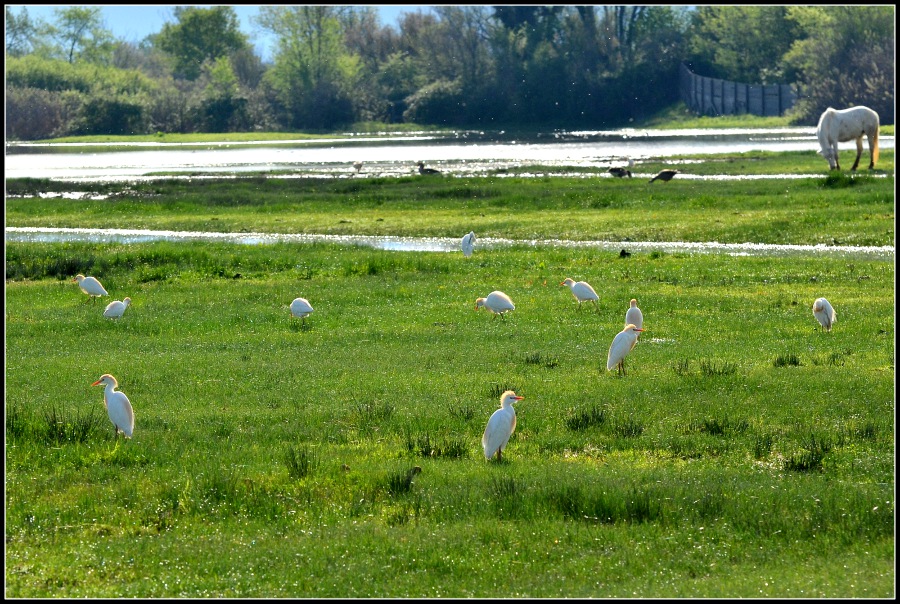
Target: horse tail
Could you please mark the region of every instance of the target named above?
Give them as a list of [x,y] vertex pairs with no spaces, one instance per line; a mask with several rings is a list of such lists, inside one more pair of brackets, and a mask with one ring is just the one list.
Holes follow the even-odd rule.
[[873,167],[874,167],[878,160],[879,154],[879,131],[880,127],[876,123],[876,127],[872,141],[871,160]]

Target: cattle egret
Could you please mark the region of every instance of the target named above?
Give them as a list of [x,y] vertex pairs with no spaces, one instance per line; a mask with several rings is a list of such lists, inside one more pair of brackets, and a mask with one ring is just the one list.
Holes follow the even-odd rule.
[[86,277],[82,274],[78,274],[73,281],[78,282],[80,289],[92,299],[94,297],[100,297],[109,294],[96,278],[90,276]]
[[491,460],[496,453],[498,462],[502,461],[502,451],[506,446],[516,426],[516,415],[513,404],[525,397],[515,395],[515,391],[507,390],[501,397],[501,407],[493,412],[488,422],[481,441],[486,459]]
[[115,390],[118,385],[116,378],[109,374],[104,374],[96,381],[91,386],[105,385],[104,396],[104,404],[107,410],[109,418],[114,425],[116,430],[115,434],[117,438],[120,431],[124,434],[125,438],[131,438],[134,427],[134,413],[130,402],[127,396],[122,392]]
[[632,174],[630,170],[622,167],[609,167],[608,171],[611,175],[618,178],[627,177],[631,178]]
[[656,180],[661,180],[667,182],[671,180],[680,171],[672,169],[664,169],[655,175],[649,182],[653,182]]
[[584,281],[575,282],[572,278],[567,278],[559,285],[562,286],[564,285],[569,287],[573,295],[578,302],[578,309],[580,310],[582,302],[589,301],[594,303],[596,310],[599,310],[598,303],[599,297],[591,285]]
[[505,319],[504,314],[509,311],[516,309],[508,295],[500,291],[493,291],[485,298],[480,297],[475,300],[475,310],[484,307],[493,312],[492,321],[498,315]]
[[825,331],[831,331],[833,322],[836,322],[836,314],[833,308],[826,298],[819,298],[815,300],[812,309],[814,315]]
[[114,301],[108,304],[103,312],[103,316],[109,318],[118,318],[122,317],[127,307],[130,305],[131,301],[130,296],[121,301]]
[[428,168],[424,167],[424,162],[420,161],[417,163],[418,167],[419,174],[424,175],[434,175],[441,174],[440,171],[432,168]]
[[306,299],[299,297],[294,299],[290,305],[290,309],[292,318],[296,317],[302,319],[302,323],[305,324],[305,318],[315,310]]
[[357,161],[353,163],[353,166],[357,173],[360,173],[363,164],[361,161]]
[[616,335],[611,345],[608,353],[607,370],[611,370],[617,366],[620,374],[625,375],[624,359],[629,354],[636,344],[639,332],[644,331],[633,324],[628,324],[621,332]]
[[476,239],[474,232],[471,231],[463,237],[461,241],[461,248],[463,253],[465,257],[470,257],[474,251],[474,247]]
[[[626,311],[625,318],[625,325],[632,324],[641,329],[643,325],[643,318],[642,311],[638,308],[636,299],[632,299],[630,302],[630,308]],[[641,337],[639,333],[637,337]]]

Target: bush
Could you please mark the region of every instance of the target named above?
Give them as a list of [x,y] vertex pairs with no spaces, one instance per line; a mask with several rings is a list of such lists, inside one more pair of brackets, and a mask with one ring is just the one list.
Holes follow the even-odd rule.
[[54,91],[29,87],[8,87],[6,99],[6,140],[38,140],[62,136],[71,132],[82,103],[82,94],[74,90],[64,91]]

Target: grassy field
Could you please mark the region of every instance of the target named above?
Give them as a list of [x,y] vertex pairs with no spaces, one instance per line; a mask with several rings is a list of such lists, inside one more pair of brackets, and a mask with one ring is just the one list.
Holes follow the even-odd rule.
[[[235,245],[216,243],[6,243],[6,593],[8,597],[894,597],[894,261],[824,254],[769,257],[635,252],[629,257],[594,250],[519,246],[462,253],[392,252],[326,244]],[[292,181],[260,177],[199,183],[170,180],[131,188],[94,201],[41,199],[40,192],[65,190],[59,182],[7,181],[7,225],[460,236],[472,228],[481,236],[894,245],[892,151],[888,177],[826,175],[819,157],[810,179],[647,183],[565,177]],[[501,463],[485,461],[480,436],[504,389],[519,393],[518,424]],[[135,438],[116,442],[95,379],[112,372],[136,409]],[[606,353],[632,298],[639,300],[647,329],[626,361],[627,376],[606,371]],[[97,275],[115,300],[130,296],[134,303],[118,322],[102,318],[103,301],[88,301],[71,280],[76,273]],[[505,320],[474,309],[474,299],[496,289],[509,293],[517,307]],[[560,281],[587,279],[600,295],[599,311],[581,309]],[[812,301],[827,296],[838,312],[834,330],[825,334],[811,315]],[[301,295],[316,309],[305,323],[289,318],[288,303]]]

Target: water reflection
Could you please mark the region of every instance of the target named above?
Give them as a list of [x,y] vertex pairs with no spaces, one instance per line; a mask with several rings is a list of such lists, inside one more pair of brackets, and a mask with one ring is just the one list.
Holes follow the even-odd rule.
[[[252,245],[292,242],[309,243],[319,242],[363,246],[392,251],[460,252],[460,238],[444,238],[311,234],[232,233],[125,229],[75,229],[32,227],[6,227],[6,240],[24,242],[51,242],[140,243],[158,241],[216,241]],[[712,242],[643,242],[579,241],[555,239],[524,240],[478,237],[478,249],[493,249],[512,246],[590,248],[608,251],[648,252],[657,251],[672,253],[715,253],[739,256],[784,256],[800,254],[825,254],[837,257],[867,257],[873,259],[893,260],[894,246],[857,246],[785,245],[748,243],[734,244]]]
[[[297,177],[328,176],[348,178],[387,177],[417,174],[415,163],[421,160],[453,176],[492,174],[529,165],[574,168],[601,168],[624,163],[630,157],[638,163],[635,177],[644,177],[639,164],[642,159],[702,154],[741,153],[756,151],[815,151],[819,149],[813,128],[777,128],[773,129],[671,130],[562,131],[531,134],[508,132],[467,131],[396,136],[350,136],[330,139],[189,144],[177,143],[110,143],[86,144],[7,143],[5,173],[7,178],[47,178],[78,181],[116,181],[146,179],[174,174],[192,177],[252,172],[283,172]],[[893,136],[881,137],[881,148],[893,148]],[[358,175],[351,165],[358,160],[364,164]]]

